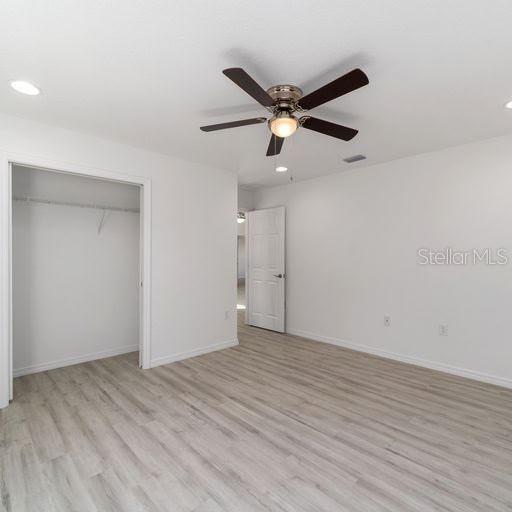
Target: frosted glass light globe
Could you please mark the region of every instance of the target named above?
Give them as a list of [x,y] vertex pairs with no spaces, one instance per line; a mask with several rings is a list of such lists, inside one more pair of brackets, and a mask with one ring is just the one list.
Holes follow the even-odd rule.
[[293,134],[297,130],[298,126],[298,122],[296,118],[286,112],[282,112],[275,117],[270,121],[270,128],[273,134],[281,138],[285,138]]

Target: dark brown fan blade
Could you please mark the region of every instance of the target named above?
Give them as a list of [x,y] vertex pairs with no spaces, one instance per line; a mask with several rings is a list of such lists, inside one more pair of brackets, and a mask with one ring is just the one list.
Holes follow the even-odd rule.
[[300,119],[301,126],[304,128],[337,138],[345,141],[349,141],[357,135],[358,130],[347,127],[309,116],[305,116]]
[[248,119],[231,122],[205,126],[200,127],[201,130],[207,132],[226,129],[256,124],[264,123],[267,118],[259,117],[257,118]]
[[241,68],[230,68],[223,70],[223,73],[248,94],[265,107],[271,107],[275,101],[261,88],[259,84],[255,81]]
[[285,138],[277,137],[276,135],[272,134],[267,151],[266,156],[274,156],[280,153],[283,145],[284,139]]
[[355,69],[350,72],[340,77],[311,93],[301,98],[298,103],[302,109],[309,110],[341,96],[366,85],[369,83],[368,77],[366,75],[361,69]]

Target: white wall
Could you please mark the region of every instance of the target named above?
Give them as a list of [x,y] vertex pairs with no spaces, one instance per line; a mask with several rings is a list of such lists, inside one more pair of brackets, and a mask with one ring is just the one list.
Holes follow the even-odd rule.
[[[246,212],[254,209],[254,191],[238,186],[238,210]],[[245,237],[246,223],[237,223],[237,232],[238,236]]]
[[254,191],[249,189],[244,188],[240,186],[238,188],[238,208],[244,211],[252,210],[254,207]]
[[12,187],[14,196],[49,199],[55,201],[100,205],[106,205],[121,208],[139,209],[139,186],[126,184],[67,173],[53,172],[16,165],[16,171],[14,175]]
[[247,222],[239,223],[235,220],[235,221],[237,225],[237,236],[240,237],[245,237],[246,223]]
[[139,341],[139,213],[108,211],[103,228],[98,235],[98,225],[103,212],[91,209],[14,201],[13,206],[13,366],[15,375],[60,366],[64,363],[137,350]]
[[246,277],[246,236],[238,236],[238,279],[242,279]]
[[[287,210],[287,331],[310,337],[338,343],[506,385],[512,386],[512,324],[510,320],[512,307],[512,136],[506,136],[290,185],[257,191],[255,208],[285,205]],[[487,248],[507,248],[511,260],[507,266],[422,266],[418,264],[417,249],[423,247],[442,249],[449,246],[458,249]],[[448,336],[439,336],[439,324],[448,324]],[[390,315],[392,320],[390,328],[383,325],[384,315]]]
[[193,354],[228,343],[234,343],[236,339],[236,240],[237,180],[233,173],[155,153],[71,131],[0,114],[0,151],[4,160],[9,155],[37,157],[62,163],[69,162],[87,169],[99,168],[129,175],[150,178],[152,185],[152,261],[151,291],[152,295],[151,332],[151,359],[154,364]]

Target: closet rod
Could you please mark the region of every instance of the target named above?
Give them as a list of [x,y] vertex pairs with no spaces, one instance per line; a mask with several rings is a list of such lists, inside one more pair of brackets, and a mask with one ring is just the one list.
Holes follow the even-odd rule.
[[74,207],[94,209],[101,210],[105,210],[126,212],[139,213],[141,210],[134,208],[130,208],[112,207],[100,205],[81,203],[77,203],[57,201],[42,199],[27,197],[13,197],[13,201],[17,201],[31,203],[37,203],[55,205],[70,206]]

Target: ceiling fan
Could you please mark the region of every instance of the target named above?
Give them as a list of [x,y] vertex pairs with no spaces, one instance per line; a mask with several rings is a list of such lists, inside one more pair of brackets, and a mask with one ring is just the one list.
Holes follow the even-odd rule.
[[[291,85],[280,85],[272,86],[266,91],[241,68],[230,68],[223,70],[224,74],[270,112],[272,116],[267,122],[272,133],[266,156],[273,156],[280,153],[285,138],[295,133],[299,126],[346,141],[350,140],[359,132],[357,130],[310,116],[305,114],[299,118],[295,117],[294,113],[304,113],[323,104],[364,86],[369,83],[368,77],[361,69],[355,69],[318,89],[304,96],[302,91],[299,87]],[[254,118],[206,126],[201,126],[201,130],[207,132],[256,124],[261,124],[268,120],[264,117]]]

